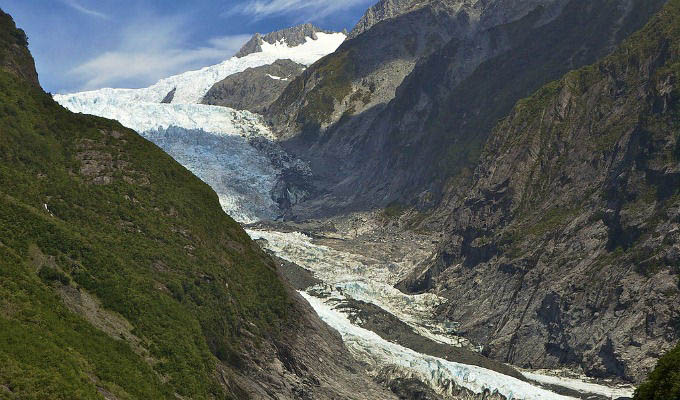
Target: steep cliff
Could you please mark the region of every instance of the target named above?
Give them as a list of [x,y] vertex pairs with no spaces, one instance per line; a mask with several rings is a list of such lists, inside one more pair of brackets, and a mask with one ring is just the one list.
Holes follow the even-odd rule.
[[378,24],[362,35],[344,43],[338,50],[310,67],[298,78],[294,80],[272,106],[267,115],[274,124],[281,137],[295,136],[300,132],[316,135],[342,118],[379,108],[393,98],[397,87],[412,70],[417,60],[425,55],[430,54],[454,35],[464,35],[471,27],[466,13],[458,13],[453,0],[435,0],[411,12]]
[[350,33],[348,37],[351,39],[356,37],[368,30],[376,24],[382,21],[396,17],[405,13],[412,9],[412,7],[417,7],[420,3],[415,0],[381,0],[368,9]]
[[0,260],[0,398],[127,399],[193,398],[197,399],[292,398],[390,398],[363,375],[361,368],[347,356],[340,338],[318,319],[309,306],[279,278],[276,264],[252,242],[238,224],[222,211],[215,192],[150,142],[114,121],[68,112],[40,89],[24,33],[16,28],[10,16],[0,11]]
[[451,187],[438,214],[447,218],[446,239],[436,257],[400,285],[408,291],[433,290],[451,300],[440,314],[461,323],[461,329],[468,337],[485,346],[484,354],[522,366],[553,368],[565,365],[579,367],[592,376],[616,376],[639,382],[654,365],[655,361],[680,339],[680,147],[680,87],[680,1],[672,0],[641,30],[603,61],[570,73],[516,104],[509,116],[497,125],[485,146],[474,174],[460,185]]

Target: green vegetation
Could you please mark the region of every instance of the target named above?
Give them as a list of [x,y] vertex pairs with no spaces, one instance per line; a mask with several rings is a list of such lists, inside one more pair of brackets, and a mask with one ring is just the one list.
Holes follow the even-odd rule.
[[306,98],[306,103],[300,112],[299,118],[298,122],[307,127],[312,126],[317,127],[324,123],[331,121],[331,117],[336,105],[348,96],[352,91],[351,83],[356,66],[357,61],[352,57],[353,51],[345,49],[324,58],[317,64],[315,74],[320,80],[308,94]]
[[562,228],[578,215],[581,210],[577,209],[568,209],[557,207],[545,212],[537,223],[530,225],[524,233],[529,235],[540,236],[546,233],[555,231],[559,228]]
[[[274,264],[221,209],[215,192],[150,142],[113,121],[71,113],[56,104],[51,97],[12,70],[0,71],[0,366],[0,398],[100,399],[106,391],[121,399],[194,398],[224,399],[232,397],[218,381],[217,364],[220,360],[233,368],[238,368],[247,349],[278,335],[279,326],[289,319],[290,300],[276,273]],[[104,309],[129,321],[137,344],[93,327],[95,316],[70,312],[60,294],[69,291],[95,295]],[[8,55],[7,48],[21,42],[22,34],[16,30],[10,17],[0,12],[0,54]],[[10,61],[26,72],[33,68],[32,63],[16,57]]]
[[649,376],[646,382],[641,385],[636,391],[634,396],[634,400],[675,400],[680,399],[680,346],[677,346],[659,360],[655,368]]
[[383,216],[388,219],[396,219],[402,216],[407,209],[407,207],[397,202],[393,202],[388,205],[383,211]]

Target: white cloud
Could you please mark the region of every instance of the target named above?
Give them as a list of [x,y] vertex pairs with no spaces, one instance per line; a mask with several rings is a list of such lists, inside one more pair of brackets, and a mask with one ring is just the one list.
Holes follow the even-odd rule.
[[111,18],[105,14],[85,7],[81,5],[75,0],[62,0],[63,3],[81,13],[102,19],[108,20]]
[[307,18],[322,19],[338,11],[346,10],[359,5],[363,5],[375,2],[375,0],[251,0],[247,2],[236,6],[230,10],[229,14],[237,14],[248,15],[258,19],[276,15],[284,15],[297,14],[303,19]]
[[186,45],[191,25],[181,18],[165,18],[152,20],[148,19],[133,24],[124,29],[120,36],[119,42],[115,49],[107,51],[87,61],[73,69],[72,74],[76,75],[84,82],[83,89],[87,90],[110,86],[144,86],[152,84],[162,78],[215,63],[227,59],[235,54],[252,35],[237,35],[213,38],[205,46],[191,47]]

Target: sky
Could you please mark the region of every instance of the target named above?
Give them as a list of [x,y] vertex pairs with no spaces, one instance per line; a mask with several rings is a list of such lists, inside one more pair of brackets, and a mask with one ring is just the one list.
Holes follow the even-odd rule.
[[310,21],[321,28],[338,31],[345,29],[350,30],[363,14],[376,0],[0,0],[0,8],[12,15],[18,26],[26,31],[43,88],[51,93],[64,93],[108,87],[126,87],[133,88],[149,86],[164,77],[214,64],[231,57],[255,32],[266,33]]

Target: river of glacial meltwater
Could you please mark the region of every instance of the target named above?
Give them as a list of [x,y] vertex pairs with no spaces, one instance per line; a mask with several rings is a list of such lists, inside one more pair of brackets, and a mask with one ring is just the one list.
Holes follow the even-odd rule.
[[557,399],[590,398],[613,399],[632,397],[633,391],[632,387],[610,387],[575,378],[563,378],[554,374],[525,371],[521,372],[527,380],[521,380],[483,367],[456,362],[417,352],[399,344],[388,341],[373,331],[361,327],[361,321],[351,317],[354,311],[351,307],[344,307],[348,300],[357,300],[374,305],[391,314],[412,328],[420,335],[442,344],[461,347],[472,347],[465,339],[449,334],[451,325],[433,320],[434,308],[447,300],[432,294],[407,295],[393,287],[408,270],[410,266],[391,263],[365,265],[362,261],[363,255],[338,250],[316,243],[313,238],[298,232],[283,232],[248,229],[248,234],[270,252],[309,271],[322,282],[299,293],[310,303],[322,320],[340,333],[347,347],[354,357],[370,366],[372,373],[377,376],[388,372],[396,377],[417,378],[445,397],[461,387],[475,393],[491,392],[500,394],[509,399]]

